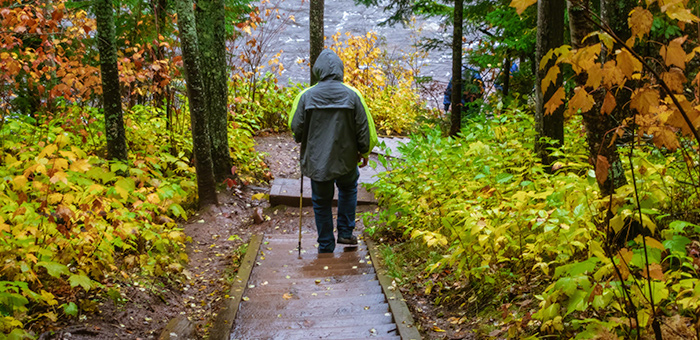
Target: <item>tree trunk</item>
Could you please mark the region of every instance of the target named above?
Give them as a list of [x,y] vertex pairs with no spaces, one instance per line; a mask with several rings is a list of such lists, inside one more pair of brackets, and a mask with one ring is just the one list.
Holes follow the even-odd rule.
[[204,92],[201,73],[193,4],[191,0],[176,0],[177,21],[181,43],[184,70],[190,110],[193,144],[193,155],[195,163],[200,208],[210,205],[218,204],[215,187],[207,114],[206,105],[207,99]]
[[451,119],[450,136],[455,136],[460,133],[461,129],[462,107],[463,109],[462,100],[463,93],[462,60],[462,38],[463,34],[462,30],[463,20],[463,0],[455,0],[454,9],[453,35],[452,46],[452,70]]
[[512,64],[512,62],[510,54],[506,55],[506,56],[503,68],[503,72],[504,76],[503,81],[503,96],[504,98],[508,96],[509,94],[510,81],[511,73],[510,75]]
[[310,42],[310,64],[311,68],[310,73],[310,84],[313,85],[319,81],[313,73],[313,66],[324,47],[324,0],[310,0],[310,18],[309,22]]
[[[608,167],[605,181],[598,181],[599,188],[602,195],[606,196],[612,194],[616,188],[626,184],[626,180],[617,147],[612,141],[612,130],[616,125],[611,116],[601,113],[601,109],[606,93],[602,86],[596,89],[584,88],[588,76],[583,72],[574,79],[579,87],[592,93],[595,103],[592,109],[586,112],[582,112],[583,123],[586,131],[589,155],[589,161],[595,168],[602,167]],[[567,0],[570,23],[570,28],[572,47],[576,49],[584,47],[598,42],[594,37],[589,37],[585,43],[582,39],[594,31],[594,27],[588,18],[589,0]]]
[[115,32],[112,2],[107,0],[96,0],[94,4],[97,26],[97,41],[100,58],[103,98],[103,107],[105,118],[105,124],[107,148],[107,158],[126,161],[128,157],[121,101],[121,92],[119,78],[115,38]]
[[[541,84],[548,71],[556,62],[555,58],[551,58],[546,65],[542,65],[537,69],[536,86],[536,110],[535,115],[538,138],[535,144],[535,150],[544,164],[551,165],[556,159],[550,155],[549,147],[560,147],[563,143],[564,138],[563,121],[564,106],[560,105],[552,114],[545,115],[544,106],[563,84],[563,77],[560,72],[555,82],[548,87],[546,93],[542,92]],[[551,49],[561,46],[564,41],[564,18],[566,2],[557,0],[538,0],[536,56],[536,60],[539,65],[543,56]],[[553,144],[542,142],[542,137],[548,138]]]
[[202,64],[204,92],[209,100],[205,103],[207,107],[208,120],[214,176],[217,182],[221,182],[232,175],[231,171],[232,161],[228,141],[228,107],[227,103],[228,95],[228,81],[225,38],[225,17],[223,0],[199,0],[197,4],[197,31]]
[[[160,36],[165,32],[165,28],[167,16],[167,0],[152,0],[152,4],[154,11],[156,26],[156,33]],[[156,107],[161,107],[166,101],[166,89],[160,87],[160,83],[164,80],[160,70],[154,74],[153,81],[154,86],[153,99],[153,105]],[[165,59],[165,46],[157,46],[155,50],[157,52],[153,56],[153,62]]]

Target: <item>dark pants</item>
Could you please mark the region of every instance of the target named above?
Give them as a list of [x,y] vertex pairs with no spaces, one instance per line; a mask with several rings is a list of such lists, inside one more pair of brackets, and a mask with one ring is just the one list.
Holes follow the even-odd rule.
[[315,221],[318,233],[319,253],[329,253],[334,251],[335,247],[335,241],[332,209],[332,205],[335,187],[333,186],[338,186],[338,212],[337,223],[338,237],[348,238],[351,237],[355,226],[355,218],[357,202],[357,184],[359,176],[359,169],[356,167],[353,171],[334,180],[319,182],[312,180],[312,199],[315,217]]

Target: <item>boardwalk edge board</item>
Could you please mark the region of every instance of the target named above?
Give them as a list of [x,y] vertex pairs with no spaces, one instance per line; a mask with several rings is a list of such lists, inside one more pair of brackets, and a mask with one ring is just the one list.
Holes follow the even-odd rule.
[[209,337],[210,340],[225,340],[229,339],[242,297],[255,264],[258,253],[263,240],[263,234],[254,234],[250,239],[247,251],[242,261],[229,293],[229,298],[224,300],[224,304],[216,319]]
[[397,326],[399,334],[403,340],[418,340],[422,338],[415,326],[414,321],[406,303],[398,289],[394,289],[391,278],[385,275],[386,271],[383,260],[379,255],[379,251],[375,242],[367,237],[362,238],[366,244],[375,268],[378,279],[386,296],[390,311],[394,317],[394,321]]

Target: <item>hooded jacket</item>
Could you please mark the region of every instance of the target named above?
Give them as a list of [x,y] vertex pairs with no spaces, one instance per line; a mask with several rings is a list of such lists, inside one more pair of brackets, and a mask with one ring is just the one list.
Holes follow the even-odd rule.
[[357,167],[358,153],[367,157],[377,143],[376,129],[367,105],[358,90],[342,82],[344,69],[341,59],[331,50],[326,49],[321,52],[313,67],[313,71],[319,80],[317,84],[301,92],[295,99],[289,114],[289,125],[297,142],[301,142],[301,169],[303,174],[315,181],[329,181],[349,173]]

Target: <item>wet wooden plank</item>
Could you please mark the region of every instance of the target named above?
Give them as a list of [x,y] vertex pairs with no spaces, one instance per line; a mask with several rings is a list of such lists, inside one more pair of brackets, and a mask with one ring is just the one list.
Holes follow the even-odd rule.
[[373,263],[377,269],[377,276],[382,286],[388,302],[399,332],[402,339],[407,340],[417,340],[422,338],[415,326],[415,323],[406,303],[399,290],[392,286],[392,279],[387,276],[383,260],[379,255],[379,251],[376,244],[372,240],[368,239],[364,241],[368,244]]
[[248,250],[245,255],[242,261],[235,279],[229,293],[230,298],[225,300],[221,311],[219,312],[211,331],[209,340],[223,340],[228,339],[234,323],[242,297],[255,264],[255,260],[259,249],[263,239],[263,235],[257,234],[252,236],[249,242]]

